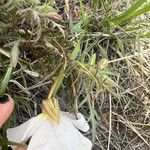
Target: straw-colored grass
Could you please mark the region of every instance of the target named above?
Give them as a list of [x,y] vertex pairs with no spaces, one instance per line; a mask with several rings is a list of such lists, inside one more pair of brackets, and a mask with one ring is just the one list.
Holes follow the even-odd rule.
[[[38,0],[8,0],[0,5],[0,58],[1,62],[0,75],[1,79],[0,94],[5,92],[9,93],[14,97],[16,104],[14,112],[8,122],[4,125],[2,134],[5,139],[5,131],[8,127],[17,125],[27,120],[41,111],[40,106],[42,100],[46,97],[53,82],[59,78],[59,83],[56,87],[53,94],[59,101],[62,109],[75,113],[80,110],[86,117],[91,127],[90,131],[87,135],[92,141],[94,146],[92,150],[149,150],[150,148],[150,87],[149,81],[150,69],[150,48],[149,39],[150,35],[149,18],[150,3],[146,0],[130,0],[126,1],[120,0],[109,1],[105,0],[96,0],[56,1],[54,0],[42,2]],[[6,146],[9,142],[4,139],[0,141]]]

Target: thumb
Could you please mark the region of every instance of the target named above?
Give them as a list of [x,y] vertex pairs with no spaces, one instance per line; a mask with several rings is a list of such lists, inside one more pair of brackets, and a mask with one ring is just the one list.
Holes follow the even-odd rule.
[[14,108],[14,101],[13,100],[9,95],[5,94],[5,95],[0,96],[0,127],[1,127],[11,114]]

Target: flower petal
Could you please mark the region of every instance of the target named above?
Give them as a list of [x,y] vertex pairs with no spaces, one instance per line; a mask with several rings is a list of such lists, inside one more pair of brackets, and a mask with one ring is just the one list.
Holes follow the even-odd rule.
[[31,139],[27,150],[54,150],[54,149],[56,150],[56,145],[55,147],[57,139],[55,125],[56,127],[57,123],[52,121],[49,119],[46,120],[43,120],[42,124],[41,124],[40,128],[38,128],[34,134]]
[[71,114],[67,112],[61,112],[63,116],[64,116],[72,122],[75,127],[84,132],[87,132],[89,130],[89,126],[83,115],[81,113],[77,113],[77,119],[78,117],[77,121],[74,116]]
[[[40,125],[42,121],[41,116],[39,115],[36,117],[34,117],[30,119],[24,123],[18,126],[18,127],[7,129],[7,137],[9,141],[18,142],[18,143],[25,142],[31,137]],[[13,150],[15,147],[16,146],[12,146]]]
[[92,149],[92,145],[91,141],[82,135],[74,126],[70,121],[65,118],[62,117],[58,125],[56,122],[52,122],[51,120],[44,120],[40,127],[33,135],[31,139],[27,150],[90,150]]
[[88,125],[84,118],[81,114],[78,114],[78,120],[73,119],[73,115],[72,117],[71,114],[64,112],[61,113],[61,118],[59,123],[57,123],[51,120],[43,114],[38,116],[31,119],[19,126],[15,128],[6,130],[8,134],[8,139],[15,142],[24,142],[30,137],[31,137],[27,150],[78,150],[91,150],[92,148],[92,144],[90,140],[82,135],[77,128],[78,128],[84,131],[86,127],[82,127],[80,126],[85,124]]

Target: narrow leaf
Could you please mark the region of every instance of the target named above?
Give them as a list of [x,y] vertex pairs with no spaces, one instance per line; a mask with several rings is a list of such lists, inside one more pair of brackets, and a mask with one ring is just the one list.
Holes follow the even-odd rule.
[[92,55],[90,59],[90,65],[95,65],[96,59],[96,54],[95,53],[93,54]]
[[76,46],[72,53],[71,54],[70,59],[75,60],[77,57],[80,51],[80,41],[79,41]]
[[11,63],[10,64],[15,68],[17,64],[18,60],[19,50],[19,41],[15,41],[13,47],[11,51]]
[[6,89],[12,74],[13,68],[12,66],[9,66],[6,73],[4,78],[0,84],[0,95],[2,95],[5,91]]
[[118,25],[127,18],[129,17],[127,16],[129,16],[134,12],[139,9],[142,5],[143,4],[148,0],[137,0],[137,2],[132,5],[129,9],[120,15],[112,19],[111,20],[112,23],[116,25]]

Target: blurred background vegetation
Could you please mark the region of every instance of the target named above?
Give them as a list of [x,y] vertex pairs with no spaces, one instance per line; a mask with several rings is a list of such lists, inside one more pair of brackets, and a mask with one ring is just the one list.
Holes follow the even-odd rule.
[[[46,98],[49,91],[54,81],[59,78],[60,83],[56,95],[60,103],[61,109],[75,113],[79,111],[83,113],[90,124],[91,128],[87,135],[92,141],[94,145],[93,150],[150,150],[150,52],[150,45],[149,41],[150,33],[150,24],[149,20],[150,0],[52,0],[0,0],[0,77],[1,81],[0,88],[0,94],[9,93],[15,100],[16,106],[14,111],[7,123],[2,127],[2,134],[5,139],[5,130],[9,127],[16,126],[41,112],[40,106],[42,100]],[[4,139],[0,141],[5,147],[9,142]]]

